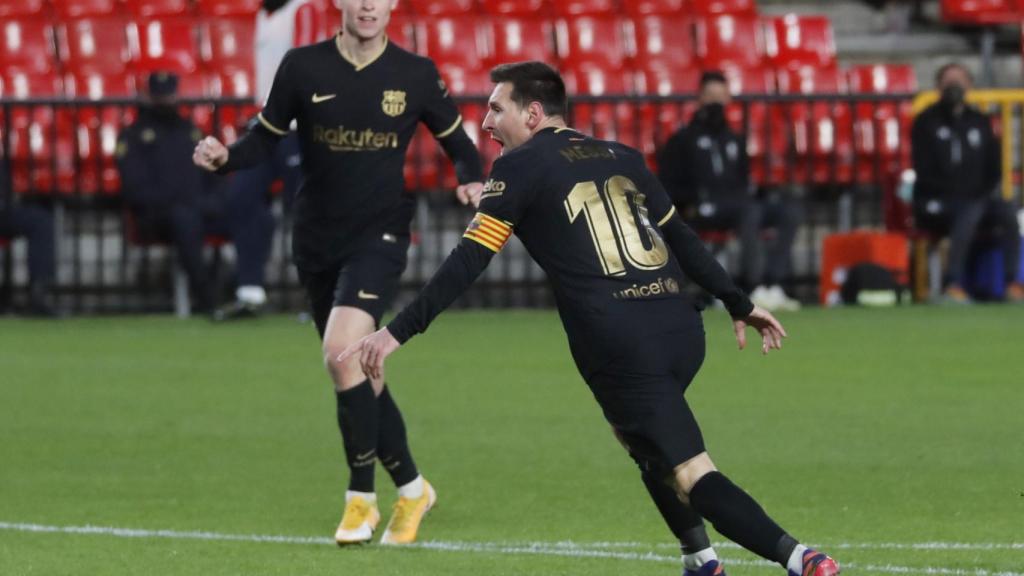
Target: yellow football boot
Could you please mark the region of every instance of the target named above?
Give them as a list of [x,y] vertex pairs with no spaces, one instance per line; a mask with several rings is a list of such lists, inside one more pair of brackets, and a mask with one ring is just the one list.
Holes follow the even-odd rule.
[[380,543],[384,545],[410,544],[416,540],[418,529],[425,514],[434,506],[437,497],[434,488],[424,479],[424,488],[422,496],[416,499],[400,497],[394,505],[392,516],[382,537]]
[[342,519],[335,533],[335,540],[339,546],[364,543],[370,541],[380,520],[380,514],[375,502],[371,502],[361,496],[354,496],[347,501]]

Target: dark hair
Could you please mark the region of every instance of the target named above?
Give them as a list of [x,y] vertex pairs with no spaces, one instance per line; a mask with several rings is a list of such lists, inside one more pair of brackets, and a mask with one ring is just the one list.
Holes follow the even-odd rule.
[[959,62],[954,61],[945,64],[938,69],[935,75],[935,84],[938,86],[947,72],[954,69],[960,69],[965,73],[972,84],[974,83],[974,78],[969,68],[965,65]]
[[512,84],[511,99],[522,107],[526,107],[530,103],[535,101],[541,104],[545,113],[550,116],[565,116],[568,108],[565,85],[563,80],[556,70],[544,63],[537,61],[521,62],[498,65],[490,71],[490,80],[495,83],[509,82]]
[[718,70],[707,70],[702,72],[699,84],[699,87],[702,91],[708,84],[715,83],[720,83],[728,85],[728,80],[722,71]]

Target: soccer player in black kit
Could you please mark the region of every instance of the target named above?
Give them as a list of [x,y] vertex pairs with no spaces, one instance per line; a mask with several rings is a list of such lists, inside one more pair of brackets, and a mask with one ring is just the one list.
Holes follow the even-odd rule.
[[683,549],[684,575],[713,576],[724,573],[701,521],[706,517],[719,532],[762,557],[780,563],[793,576],[832,576],[840,572],[835,560],[802,545],[780,528],[749,495],[716,469],[705,449],[700,430],[683,394],[703,361],[705,343],[701,315],[680,289],[684,274],[722,300],[732,317],[739,346],[743,349],[747,325],[761,332],[763,352],[781,347],[784,329],[770,313],[753,305],[676,213],[668,196],[637,151],[617,143],[593,139],[566,127],[563,119],[567,108],[564,84],[557,72],[541,62],[500,65],[490,73],[495,86],[483,126],[504,148],[479,203],[479,211],[458,245],[417,298],[385,327],[346,350],[336,361],[359,357],[364,371],[374,377],[383,367],[384,358],[426,327],[472,283],[514,232],[551,279],[558,309],[577,366],[615,432],[640,468],[645,487]]
[[389,43],[384,33],[397,0],[339,0],[345,27],[334,39],[289,51],[280,64],[268,99],[251,130],[229,149],[210,136],[199,143],[192,158],[198,165],[221,172],[250,167],[268,158],[294,118],[297,122],[304,178],[295,201],[293,253],[300,279],[309,296],[328,371],[335,385],[338,418],[350,474],[344,515],[334,537],[339,544],[369,542],[380,518],[374,490],[374,468],[378,458],[398,488],[399,498],[380,543],[402,544],[414,541],[422,518],[436,500],[435,490],[420,475],[409,450],[403,418],[379,374],[368,379],[357,361],[342,363],[328,361],[376,328],[395,295],[406,261],[414,199],[404,193],[403,166],[407,147],[419,122],[426,124],[455,163],[460,201],[474,203],[483,189],[479,153],[461,126],[461,117],[433,63]]

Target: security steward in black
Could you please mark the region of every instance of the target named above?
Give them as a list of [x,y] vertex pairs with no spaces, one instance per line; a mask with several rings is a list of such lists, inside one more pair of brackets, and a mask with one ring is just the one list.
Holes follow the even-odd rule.
[[189,158],[202,133],[192,122],[179,115],[177,101],[178,76],[172,73],[155,72],[148,78],[148,102],[140,108],[137,120],[120,134],[116,155],[122,183],[122,192],[131,220],[126,224],[139,242],[171,242],[178,258],[188,277],[193,298],[193,311],[210,311],[212,296],[208,275],[203,262],[204,233],[214,226],[223,209],[222,201],[212,189],[216,183],[191,163]]
[[951,63],[941,67],[936,76],[936,85],[941,94],[940,100],[919,114],[912,127],[912,157],[916,177],[913,201],[915,223],[917,227],[939,236],[949,235],[950,239],[945,295],[950,302],[966,302],[970,300],[963,287],[970,248],[979,231],[993,232],[1002,250],[1008,300],[1024,302],[1024,288],[1016,281],[1019,269],[1021,238],[1015,207],[1001,197],[1002,160],[1000,143],[993,131],[990,118],[965,102],[965,95],[974,82],[970,73],[962,64]]

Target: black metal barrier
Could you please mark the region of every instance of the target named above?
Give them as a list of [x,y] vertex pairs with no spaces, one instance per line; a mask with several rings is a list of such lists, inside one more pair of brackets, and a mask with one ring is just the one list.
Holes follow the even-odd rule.
[[[134,119],[139,103],[136,99],[81,100],[50,99],[17,101],[0,100],[0,142],[7,198],[1,203],[32,203],[51,209],[56,222],[58,262],[57,290],[61,306],[75,313],[147,312],[171,309],[175,272],[173,253],[166,245],[138,243],[121,198],[115,159],[117,133]],[[729,123],[746,135],[752,175],[761,195],[783,194],[803,201],[807,216],[795,248],[793,288],[810,300],[818,282],[818,249],[825,234],[855,226],[880,226],[893,215],[883,209],[883,198],[890,196],[900,171],[909,164],[910,94],[893,95],[743,96],[728,109]],[[411,145],[405,173],[407,185],[418,199],[412,246],[401,299],[406,299],[429,277],[458,240],[472,212],[454,201],[454,176],[441,150],[422,129]],[[697,105],[692,96],[646,97],[574,97],[569,125],[584,133],[623,142],[642,151],[655,169],[660,149],[673,132],[691,116]],[[543,274],[515,240],[497,258],[460,305],[496,307],[550,306],[552,302]],[[290,218],[279,198],[272,198],[278,223],[267,277],[273,309],[301,310],[305,303],[290,261]],[[256,111],[251,102],[242,99],[183,99],[181,107],[203,131],[230,140],[243,131],[242,124]],[[4,243],[0,237],[0,300],[22,301],[27,280],[24,242]],[[478,142],[487,167],[497,157],[497,147],[479,127],[486,111],[486,98],[462,98],[459,102],[467,130]],[[231,286],[230,267],[211,253],[222,254],[230,265],[231,248],[224,238],[211,238],[208,247],[221,286]]]

